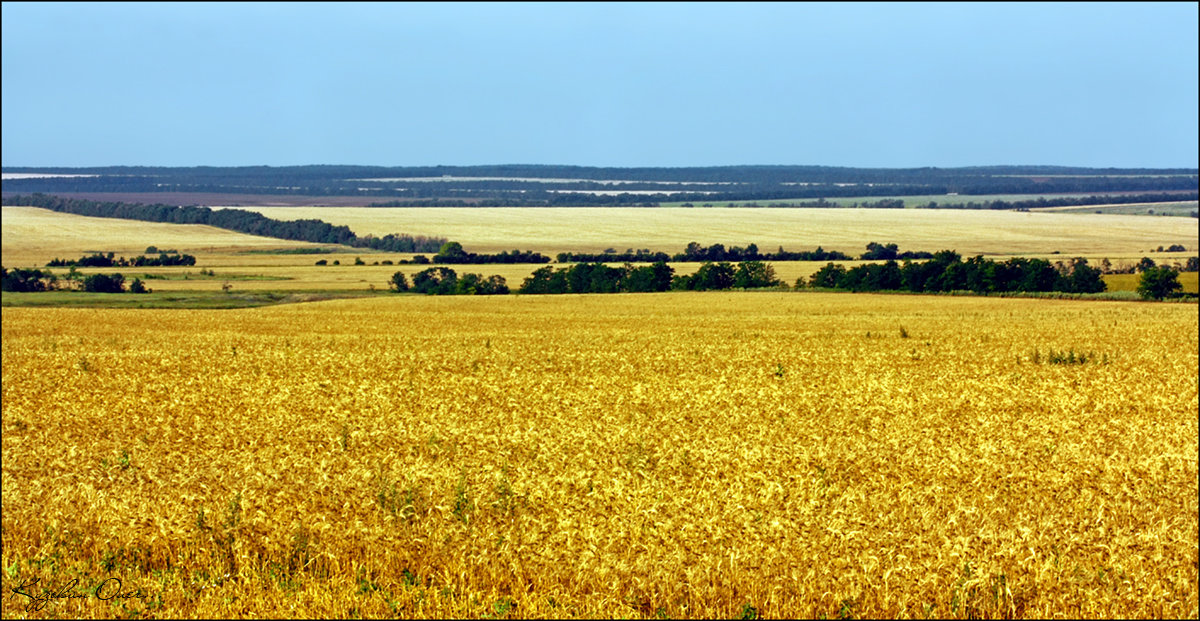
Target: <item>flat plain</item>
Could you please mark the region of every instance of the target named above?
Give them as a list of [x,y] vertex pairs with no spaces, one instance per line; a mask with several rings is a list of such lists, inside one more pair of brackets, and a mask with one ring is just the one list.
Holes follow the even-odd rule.
[[[1193,304],[768,291],[464,297],[397,295],[240,309],[5,308],[2,320],[3,469],[0,557],[3,617],[376,617],[688,618],[822,617],[1196,617],[1198,609],[1198,328]],[[147,285],[180,293],[251,289],[268,293],[382,289],[391,273],[425,268],[371,264],[409,256],[371,253],[270,254],[307,246],[187,225],[158,225],[4,210],[4,261],[23,256],[33,266],[88,250],[143,250],[150,244],[198,254],[196,267],[105,269],[158,276]],[[1196,225],[1188,218],[1061,215],[1075,230],[1007,229],[1001,255],[1055,244],[1084,253],[1105,233],[1125,244],[1127,261],[1158,245],[1196,243],[1165,234]],[[536,213],[565,236],[561,215],[538,208],[522,218],[458,222],[469,250],[539,249]],[[856,228],[849,253],[874,240],[919,250],[922,237],[955,249],[988,241],[964,219],[961,245],[950,230]],[[675,253],[687,242],[769,245],[751,235],[771,226],[726,232],[710,221],[707,238],[672,229],[659,240]],[[347,222],[356,232],[424,234],[402,219]],[[505,274],[513,288],[536,266],[479,265],[455,270]],[[44,588],[88,595],[32,601],[11,591]],[[777,272],[789,282],[824,263],[777,263]],[[572,243],[588,244],[598,220],[576,226]],[[821,230],[827,235],[855,225],[849,217]],[[272,218],[314,217],[289,208]],[[810,249],[820,243],[794,240],[787,249]],[[660,249],[645,238],[626,247]],[[130,597],[99,599],[119,588]]]

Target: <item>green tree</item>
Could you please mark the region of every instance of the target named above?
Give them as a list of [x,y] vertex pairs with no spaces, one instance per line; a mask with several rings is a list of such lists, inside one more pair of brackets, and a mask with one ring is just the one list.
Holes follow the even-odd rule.
[[4,291],[21,292],[34,292],[43,291],[54,288],[55,277],[52,273],[34,269],[25,269],[15,268],[11,270],[3,269],[0,288]]
[[504,277],[499,275],[492,275],[480,283],[477,288],[477,294],[484,295],[505,295],[511,292]]
[[861,260],[887,260],[896,259],[898,255],[898,245],[893,243],[885,245],[879,244],[875,242],[869,242],[866,247],[866,252],[861,255]]
[[[691,278],[693,290],[722,290],[731,288],[734,284],[735,269],[730,262],[721,262],[717,263],[705,262]],[[722,246],[721,252],[725,252]]]
[[738,264],[735,273],[733,286],[740,288],[755,288],[772,287],[779,284],[772,266],[760,261],[745,261]]
[[1172,267],[1150,267],[1143,271],[1136,291],[1145,299],[1161,299],[1171,297],[1183,287],[1178,280],[1178,273]]
[[407,292],[410,288],[405,274],[401,272],[395,272],[392,276],[389,282],[390,289],[397,292]]
[[509,289],[504,278],[498,275],[493,275],[486,278],[476,273],[465,273],[458,278],[455,288],[455,293],[463,295],[501,295],[509,293]]
[[444,267],[434,267],[423,270],[414,275],[411,289],[418,293],[437,295],[449,295],[455,292],[457,281],[457,275],[454,270]]
[[568,292],[569,285],[566,275],[566,270],[556,270],[548,265],[536,270],[528,277],[524,281],[517,291],[521,293],[538,294],[559,294]]
[[483,279],[480,274],[472,273],[465,273],[457,278],[454,291],[455,295],[475,295],[479,293],[478,288]]
[[459,242],[449,241],[442,245],[437,254],[434,258],[434,262],[451,263],[462,262],[467,258],[467,254]]
[[664,262],[660,261],[648,266],[644,266],[635,268],[627,267],[626,276],[621,287],[622,291],[637,292],[658,292],[670,289],[674,269]]
[[109,275],[103,274],[94,274],[85,278],[83,282],[83,290],[89,292],[112,293],[120,293],[124,291],[124,276],[118,273]]
[[820,269],[810,277],[810,286],[816,288],[836,288],[841,285],[841,281],[847,271],[845,267],[840,264],[829,263]]
[[872,265],[868,273],[867,282],[871,290],[900,290],[903,285],[903,276],[899,267],[894,259],[890,259],[882,265]]
[[1105,291],[1107,286],[1101,277],[1101,270],[1088,265],[1086,258],[1073,258],[1069,267],[1069,274],[1066,278],[1068,291],[1076,293],[1093,293]]

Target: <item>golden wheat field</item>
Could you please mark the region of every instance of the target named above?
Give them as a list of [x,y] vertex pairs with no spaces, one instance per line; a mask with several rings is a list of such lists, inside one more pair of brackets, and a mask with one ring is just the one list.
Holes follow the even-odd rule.
[[896,243],[904,250],[936,252],[950,247],[965,256],[1014,254],[1031,255],[1051,254],[1124,256],[1144,253],[1160,245],[1181,244],[1195,251],[1198,228],[1194,219],[1182,217],[963,210],[887,209],[609,208],[412,208],[244,207],[275,219],[319,218],[336,225],[348,225],[355,233],[382,235],[399,232],[456,239],[473,252],[498,252],[516,247],[549,253],[647,248],[672,253],[681,252],[689,242],[743,247],[753,242],[766,252],[781,246],[789,250],[805,250],[817,247],[859,255],[867,242]]
[[[769,292],[673,292],[635,295],[455,297],[400,296],[235,310],[4,309],[2,513],[3,617],[801,617],[1197,617],[1198,338],[1195,306],[1178,304]],[[52,596],[33,601],[13,588]]]

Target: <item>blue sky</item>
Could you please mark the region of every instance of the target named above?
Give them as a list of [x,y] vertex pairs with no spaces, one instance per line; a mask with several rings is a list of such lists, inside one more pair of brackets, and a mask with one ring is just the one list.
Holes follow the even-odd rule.
[[365,164],[372,165],[572,164],[590,166],[691,166],[770,164],[894,167],[1036,164],[1108,167],[1198,167],[1198,5],[1194,3],[932,4],[647,3],[145,4],[4,2],[2,6],[2,158],[4,166],[207,165]]

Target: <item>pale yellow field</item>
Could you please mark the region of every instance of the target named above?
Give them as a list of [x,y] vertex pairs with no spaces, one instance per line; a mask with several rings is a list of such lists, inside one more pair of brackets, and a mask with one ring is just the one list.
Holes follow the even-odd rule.
[[[425,215],[429,227],[443,227],[466,236],[448,235],[475,253],[517,249],[539,250],[552,257],[563,250],[593,251],[648,247],[673,254],[682,251],[688,241],[734,245],[757,243],[764,253],[782,246],[788,250],[839,249],[837,245],[798,238],[787,238],[786,220],[801,211],[823,218],[805,226],[824,226],[820,238],[855,239],[839,247],[856,257],[871,240],[898,240],[902,250],[954,249],[965,257],[973,256],[986,243],[1000,261],[1010,254],[1057,260],[1082,255],[1096,263],[1107,257],[1117,266],[1135,263],[1141,256],[1151,256],[1160,262],[1182,261],[1195,254],[1195,230],[1190,241],[1171,241],[1179,225],[1195,227],[1194,219],[1127,216],[1030,214],[1010,212],[957,212],[922,210],[644,209],[440,209],[260,208],[266,215],[283,219],[315,217],[348,225],[358,233],[404,232],[441,235],[438,230],[418,231],[418,222],[391,220],[405,214]],[[152,245],[197,255],[197,265],[189,268],[138,268],[137,273],[183,274],[204,268],[235,275],[252,275],[284,280],[233,281],[234,286],[257,289],[366,288],[384,285],[396,270],[412,275],[425,266],[352,266],[356,256],[369,263],[412,258],[413,254],[377,253],[366,250],[314,255],[248,253],[244,251],[320,246],[316,244],[250,236],[199,225],[181,225],[83,217],[27,207],[4,207],[2,258],[5,267],[40,267],[54,258],[74,259],[90,251],[111,251],[123,256],[136,256]],[[540,265],[453,266],[458,271],[504,275],[511,285],[519,283]],[[774,264],[778,275],[789,284],[816,271],[826,262],[783,262]],[[1030,219],[1062,220],[1074,228],[1053,234],[1015,225]],[[220,287],[222,282],[190,281],[154,281],[161,290]],[[1191,250],[1183,253],[1147,253],[1150,248],[1180,242]],[[980,237],[989,233],[986,224],[997,219],[1010,221],[989,242]],[[764,230],[739,228],[723,220],[735,213]],[[886,216],[892,224],[866,227],[847,218],[871,219]],[[609,236],[637,236],[627,244],[596,242]],[[543,247],[539,241],[557,235],[568,235],[567,240]],[[692,273],[695,264],[672,264],[678,273]],[[314,267],[317,259],[342,262],[341,266]],[[681,227],[689,222],[701,228],[691,237]],[[602,226],[590,220],[602,216],[617,218]],[[905,242],[903,236],[926,239],[919,243]],[[1051,247],[1062,247],[1062,254],[1050,254]],[[727,224],[732,227],[728,234],[718,229]],[[783,239],[769,244],[760,240],[775,238]],[[114,270],[129,274],[133,268]],[[1056,243],[1071,237],[1072,243]]]
[[[204,311],[7,308],[3,314],[3,506],[0,554],[3,617],[599,617],[833,617],[1197,618],[1198,331],[1193,305],[843,294],[674,292],[665,294],[471,297],[400,296],[241,310]],[[128,600],[55,599],[39,611],[10,590],[34,579],[56,590],[78,578],[77,594],[117,577]],[[1050,364],[1053,352],[1089,354],[1086,364]]]
[[247,235],[208,226],[145,222],[110,218],[96,218],[60,213],[40,208],[4,206],[0,208],[2,219],[0,252],[5,267],[43,265],[54,258],[75,259],[87,252],[94,251],[114,252],[123,255],[139,255],[151,244],[163,249],[176,249],[184,253],[213,252],[233,247],[248,248],[283,248],[309,246],[313,244]]
[[965,256],[1014,254],[1041,255],[1058,251],[1066,255],[1117,255],[1142,253],[1162,245],[1182,244],[1194,252],[1198,237],[1197,220],[1183,217],[1147,217],[1119,215],[899,209],[563,208],[399,208],[258,207],[246,208],[277,219],[319,218],[336,225],[347,225],[358,234],[408,233],[459,240],[471,252],[495,252],[514,249],[542,251],[552,257],[559,252],[633,248],[678,253],[692,240],[707,245],[745,246],[754,242],[762,251],[773,251],[780,245],[789,250],[810,250],[818,246],[858,256],[868,242],[897,243],[904,250],[936,252],[950,247]]

